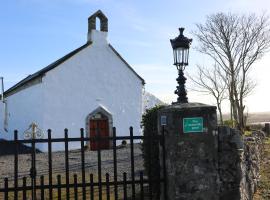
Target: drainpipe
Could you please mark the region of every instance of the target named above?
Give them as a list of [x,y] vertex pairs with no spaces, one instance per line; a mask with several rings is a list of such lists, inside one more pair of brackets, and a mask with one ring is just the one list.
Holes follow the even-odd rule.
[[4,125],[4,129],[7,133],[8,131],[8,115],[7,102],[4,97],[4,78],[2,77],[0,77],[1,81],[1,100],[3,104],[4,110],[4,114],[3,112],[4,118],[4,122],[3,120]]
[[0,76],[1,82],[1,100],[4,104],[4,83],[3,79],[5,78],[1,77]]
[[8,107],[7,102],[8,101],[4,100],[4,129],[7,133],[8,131]]

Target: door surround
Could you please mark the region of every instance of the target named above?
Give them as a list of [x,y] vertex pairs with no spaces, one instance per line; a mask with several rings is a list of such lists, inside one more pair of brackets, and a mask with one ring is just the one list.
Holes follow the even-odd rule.
[[[109,131],[109,137],[112,137],[113,135],[113,120],[111,112],[108,111],[105,107],[101,106],[100,106],[97,108],[89,114],[87,115],[86,120],[86,127],[85,125],[86,135],[88,137],[90,137],[90,120],[96,116],[97,114],[101,114],[107,117],[108,121]],[[90,141],[88,141],[87,144],[88,149],[90,149]],[[113,142],[114,141],[110,140],[110,149],[112,146]]]

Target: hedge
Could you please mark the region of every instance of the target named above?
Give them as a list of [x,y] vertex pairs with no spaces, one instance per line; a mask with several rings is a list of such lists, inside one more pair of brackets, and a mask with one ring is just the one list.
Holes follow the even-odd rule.
[[[159,153],[159,144],[158,140],[152,140],[150,145],[150,141],[148,139],[144,139],[142,145],[142,155],[144,160],[144,164],[145,172],[147,173],[148,177],[150,177],[149,173],[150,165],[151,162],[151,169],[152,185],[152,189],[154,196],[159,195],[160,191],[160,189],[159,182],[154,180],[159,180],[160,176],[160,172]],[[141,125],[143,129],[143,135],[147,137],[152,136],[158,135],[158,125],[157,123],[158,117],[157,115],[159,110],[165,106],[163,105],[158,105],[150,109],[146,110],[145,114],[142,116],[142,120]],[[151,158],[149,154],[150,151],[150,147],[152,147],[151,150]]]

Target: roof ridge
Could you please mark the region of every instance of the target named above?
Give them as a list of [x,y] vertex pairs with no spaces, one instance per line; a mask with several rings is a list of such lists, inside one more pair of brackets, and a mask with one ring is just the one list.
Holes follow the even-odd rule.
[[[87,43],[74,50],[57,60],[53,62],[47,66],[34,73],[30,75],[29,75],[23,79],[7,90],[4,93],[5,96],[8,96],[13,94],[13,92],[17,90],[23,86],[36,78],[37,78],[43,75],[47,72],[53,69],[61,64],[83,49],[92,44],[92,42],[87,42]],[[111,48],[114,53],[123,61],[126,65],[142,82],[142,84],[145,84],[145,82],[143,78],[136,73],[136,72],[127,62],[114,48],[111,44],[108,44],[109,48]]]
[[19,88],[25,84],[38,77],[41,76],[47,72],[61,64],[83,49],[92,44],[91,42],[87,42],[87,43],[74,50],[57,60],[53,62],[47,66],[30,75],[29,75],[20,81],[10,88],[4,92],[4,95],[9,96],[10,93]]

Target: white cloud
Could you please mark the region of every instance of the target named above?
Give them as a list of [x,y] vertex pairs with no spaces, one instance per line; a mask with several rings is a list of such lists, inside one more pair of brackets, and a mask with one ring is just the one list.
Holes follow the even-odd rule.
[[230,8],[230,10],[237,12],[252,12],[261,13],[265,11],[269,10],[270,6],[270,1],[268,0],[229,0],[225,2],[227,2],[227,6],[225,3],[225,7]]

